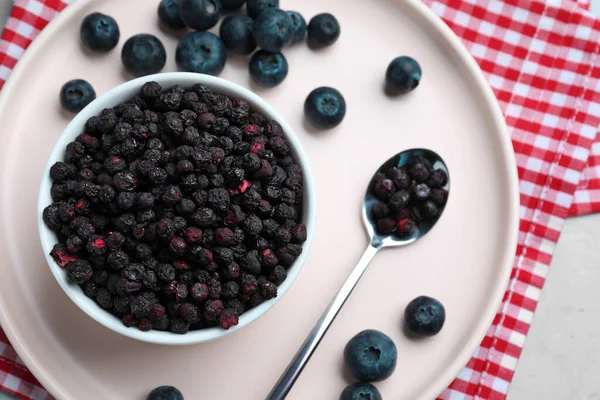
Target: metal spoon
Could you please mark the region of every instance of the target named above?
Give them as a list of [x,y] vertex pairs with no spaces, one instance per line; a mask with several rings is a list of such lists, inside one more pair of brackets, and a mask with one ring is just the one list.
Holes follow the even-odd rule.
[[[368,211],[378,200],[367,190],[364,199],[362,211],[363,220],[370,238],[370,244],[345,282],[342,286],[297,353],[268,396],[266,400],[284,400],[332,323],[368,266],[371,261],[378,251],[386,247],[404,246],[414,242],[422,237],[431,230],[439,218],[431,221],[419,223],[417,227],[410,236],[380,235],[375,231],[375,222]],[[421,156],[432,162],[434,169],[443,169],[449,177],[447,166],[439,155],[431,150],[421,149],[412,149],[400,153],[388,160],[379,168],[378,172],[382,172],[394,166],[400,167],[406,165],[411,156]],[[444,188],[449,191],[449,182]]]

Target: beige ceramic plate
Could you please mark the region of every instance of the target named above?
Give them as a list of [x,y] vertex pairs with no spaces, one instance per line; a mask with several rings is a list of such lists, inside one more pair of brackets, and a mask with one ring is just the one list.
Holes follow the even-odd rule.
[[[286,295],[269,313],[242,331],[215,342],[189,347],[170,347],[142,343],[118,335],[97,324],[71,303],[53,278],[43,256],[36,229],[36,193],[46,159],[70,116],[61,112],[58,100],[59,87],[70,78],[87,78],[101,94],[128,78],[120,69],[119,50],[103,56],[85,54],[79,43],[79,23],[90,11],[108,12],[121,24],[122,42],[132,34],[146,32],[158,34],[169,49],[168,71],[174,70],[175,37],[158,28],[156,14],[157,0],[78,0],[48,27],[29,50],[3,90],[0,106],[0,230],[0,321],[24,361],[55,397],[68,400],[141,400],[150,389],[162,383],[178,386],[189,400],[263,400],[368,243],[359,213],[365,187],[374,171],[395,152],[414,147],[432,148],[446,160],[453,180],[450,201],[439,223],[424,239],[406,248],[387,250],[378,255],[332,327],[290,395],[289,400],[336,399],[347,382],[342,369],[342,347],[356,332],[368,328],[380,329],[395,340],[400,355],[395,375],[378,385],[386,400],[431,400],[443,390],[463,367],[490,325],[505,289],[515,248],[518,219],[517,178],[511,146],[498,108],[485,80],[456,37],[417,0],[281,0],[284,7],[301,11],[307,18],[324,11],[335,13],[342,25],[342,37],[333,47],[315,53],[302,44],[286,51],[291,71],[285,83],[272,90],[258,92],[290,122],[309,154],[317,183],[319,213],[315,240],[302,273]],[[349,105],[345,122],[333,132],[311,132],[303,123],[302,106],[307,93],[321,84],[340,88]],[[401,333],[401,313],[408,302],[420,294],[439,298],[447,307],[447,322],[442,334],[430,340],[412,342]],[[419,89],[407,96],[390,100],[383,94],[382,80],[389,61],[405,53],[420,61],[425,76]],[[251,88],[244,58],[230,59],[222,76]]]

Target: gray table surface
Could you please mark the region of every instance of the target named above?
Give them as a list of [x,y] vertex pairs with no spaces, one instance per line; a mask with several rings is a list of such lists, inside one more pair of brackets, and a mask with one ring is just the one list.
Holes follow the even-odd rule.
[[[600,236],[600,214],[569,219],[566,224],[557,247],[540,303],[510,390],[508,398],[512,400],[585,400],[600,399],[600,384],[597,379],[600,374],[600,348],[597,344],[600,337],[600,305],[597,286],[600,282],[600,250],[596,242]],[[0,30],[4,25],[12,4],[11,0],[0,0]],[[594,11],[600,15],[600,0],[592,0]],[[0,392],[0,400],[15,400],[12,396]]]

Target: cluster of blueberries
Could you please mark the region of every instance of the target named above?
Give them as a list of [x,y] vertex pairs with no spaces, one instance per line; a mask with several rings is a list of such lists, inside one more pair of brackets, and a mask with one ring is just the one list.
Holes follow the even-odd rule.
[[[175,57],[179,70],[219,76],[224,69],[228,52],[244,55],[252,55],[249,61],[249,72],[254,82],[261,87],[269,88],[279,85],[288,75],[288,63],[282,51],[292,44],[303,41],[307,37],[310,48],[319,48],[331,45],[337,41],[341,33],[340,23],[333,15],[326,13],[316,15],[308,23],[300,13],[293,11],[284,11],[279,8],[279,0],[161,0],[158,9],[158,17],[163,24],[173,30],[194,29],[185,35],[178,45]],[[121,59],[126,70],[134,76],[138,77],[160,72],[166,64],[167,54],[161,40],[151,34],[137,34],[126,41],[122,48]],[[342,122],[346,113],[346,103],[342,94],[332,87],[321,87],[312,91],[305,100],[304,109],[306,117],[313,127],[322,130],[334,128]],[[116,47],[120,39],[120,28],[114,18],[100,13],[93,13],[84,18],[80,31],[81,40],[86,47],[95,52],[108,52]],[[402,56],[393,60],[386,71],[386,90],[389,94],[408,93],[418,86],[421,77],[420,65],[410,57]],[[96,94],[92,86],[84,80],[77,79],[68,82],[62,87],[60,98],[62,106],[70,112],[78,112],[95,99]],[[223,10],[236,10],[241,8],[246,4],[247,14],[232,14],[223,19],[218,36],[207,31],[218,24]]]

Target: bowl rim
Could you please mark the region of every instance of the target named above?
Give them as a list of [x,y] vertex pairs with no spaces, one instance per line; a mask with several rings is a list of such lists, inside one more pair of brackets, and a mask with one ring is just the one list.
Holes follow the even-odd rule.
[[[126,337],[145,342],[166,345],[186,345],[206,342],[218,339],[238,331],[256,320],[272,308],[288,291],[297,278],[304,265],[312,244],[316,228],[317,204],[314,178],[308,157],[300,141],[287,121],[268,103],[252,91],[225,79],[202,74],[183,72],[168,72],[133,79],[115,87],[97,98],[75,116],[62,132],[47,160],[38,194],[38,229],[45,258],[58,284],[73,303],[92,319],[109,329]],[[157,331],[153,330],[146,332],[124,326],[121,321],[85,295],[80,286],[68,283],[64,269],[59,266],[50,255],[50,251],[57,242],[56,234],[47,227],[43,220],[43,211],[52,201],[50,194],[52,182],[49,176],[50,167],[56,162],[63,160],[65,146],[83,132],[87,120],[93,116],[99,115],[104,108],[114,107],[136,94],[145,82],[155,81],[165,88],[180,85],[187,87],[197,83],[206,84],[216,93],[242,98],[248,101],[253,109],[280,123],[291,146],[292,153],[303,171],[303,183],[305,195],[303,201],[303,221],[307,227],[307,239],[302,246],[303,252],[289,269],[287,278],[279,287],[278,296],[246,312],[240,317],[238,325],[227,330],[217,327],[188,332],[183,335],[175,334],[168,331]]]

